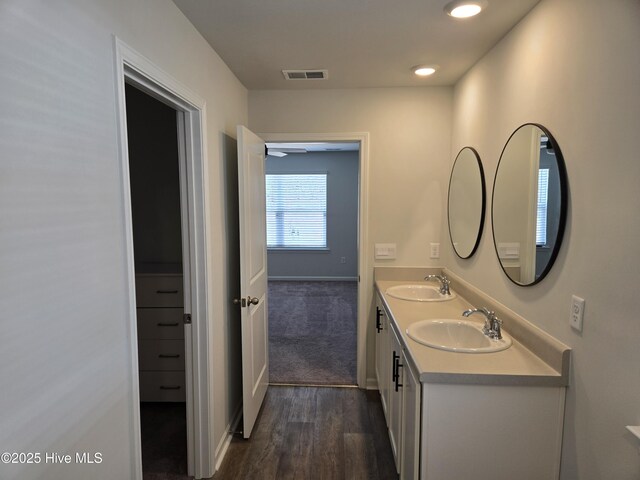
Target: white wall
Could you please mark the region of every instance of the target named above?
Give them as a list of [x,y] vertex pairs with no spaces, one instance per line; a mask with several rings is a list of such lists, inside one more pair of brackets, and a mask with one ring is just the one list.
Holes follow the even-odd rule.
[[237,391],[226,389],[235,368],[228,363],[230,271],[226,263],[228,235],[223,199],[227,191],[224,162],[232,162],[236,124],[247,122],[247,92],[170,0],[123,0],[41,1],[5,0],[0,3],[0,228],[0,377],[3,387],[0,396],[0,443],[3,451],[72,453],[76,451],[101,452],[105,461],[97,466],[62,465],[8,466],[0,463],[0,478],[95,479],[129,478],[133,475],[132,398],[127,282],[121,173],[118,155],[113,33],[207,101],[206,135],[209,238],[209,284],[213,379],[215,432],[211,441],[215,448],[225,435],[232,411],[238,404]]
[[[451,109],[452,89],[445,87],[432,88],[382,88],[376,89],[285,91],[266,90],[249,92],[249,107],[250,127],[254,132],[275,133],[323,133],[370,132],[369,198],[364,200],[369,205],[369,250],[373,256],[373,243],[397,243],[397,260],[375,262],[372,256],[366,266],[372,273],[373,265],[431,266],[440,265],[440,260],[429,260],[429,243],[446,241],[442,224],[446,183],[449,173]],[[372,336],[368,341],[368,378],[374,378]],[[371,285],[364,285],[371,297],[373,290]]]
[[[544,0],[455,86],[452,152],[468,144],[478,149],[491,187],[501,149],[512,131],[525,122],[540,122],[552,132],[564,155],[569,179],[570,199],[568,222],[563,245],[553,270],[540,284],[526,288],[513,285],[500,269],[492,243],[491,222],[487,221],[478,253],[470,260],[457,259],[448,243],[442,250],[449,268],[573,348],[571,385],[568,390],[562,464],[562,480],[638,479],[640,470],[637,441],[624,429],[625,425],[640,425],[640,347],[640,324],[637,306],[640,224],[639,152],[640,148],[640,56],[640,3],[635,0]],[[586,299],[583,334],[574,333],[567,324],[572,293]]]

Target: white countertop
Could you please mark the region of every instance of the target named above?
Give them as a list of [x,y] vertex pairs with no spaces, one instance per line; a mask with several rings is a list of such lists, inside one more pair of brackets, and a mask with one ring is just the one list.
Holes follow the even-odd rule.
[[[416,342],[407,336],[406,330],[412,323],[426,319],[446,318],[463,319],[462,312],[467,309],[485,305],[473,305],[453,289],[459,295],[451,300],[436,302],[417,302],[398,299],[384,294],[388,288],[395,285],[425,283],[411,280],[407,281],[376,280],[376,288],[390,316],[390,321],[400,335],[400,340],[410,356],[421,382],[432,383],[501,385],[542,386],[567,386],[568,375],[556,370],[527,348],[511,333],[509,324],[506,320],[502,330],[513,338],[513,346],[503,351],[491,353],[456,353],[429,347]],[[483,324],[483,319],[478,316],[473,316],[464,319]]]

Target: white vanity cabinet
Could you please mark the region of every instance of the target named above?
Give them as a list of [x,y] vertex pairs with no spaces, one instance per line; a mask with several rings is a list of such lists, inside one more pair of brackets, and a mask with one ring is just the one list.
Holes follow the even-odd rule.
[[423,383],[421,434],[420,444],[421,464],[421,479],[432,480],[471,479],[478,480],[558,480],[559,474],[565,391],[565,387],[555,387],[441,384]]
[[389,318],[381,302],[378,302],[376,313],[376,374],[391,445],[397,470],[400,474],[400,479],[419,479],[420,405],[421,390],[418,375],[403,349],[397,333],[390,323]]
[[[516,342],[508,351],[484,357],[446,352],[417,344],[403,334],[409,324],[405,319],[408,308],[393,299],[388,307],[381,294],[377,302],[382,314],[377,316],[381,321],[376,324],[376,369],[393,455],[401,480],[441,480],[464,479],[485,480],[555,480],[559,478],[566,384],[566,367],[554,370]],[[555,349],[568,361],[567,349],[559,344]],[[417,321],[429,314],[425,308],[419,316],[415,315]],[[404,314],[399,322],[393,315]],[[463,309],[462,305],[456,305],[455,311]],[[500,368],[512,369],[502,374]]]

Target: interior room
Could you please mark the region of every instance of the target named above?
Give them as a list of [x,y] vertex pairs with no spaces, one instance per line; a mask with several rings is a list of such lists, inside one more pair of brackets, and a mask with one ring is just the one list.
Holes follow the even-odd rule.
[[357,320],[358,184],[359,156],[358,143],[267,143],[266,168],[267,226],[269,309],[269,375],[271,384],[322,385],[357,386],[356,358]]
[[[2,121],[0,172],[0,301],[4,333],[0,338],[0,377],[6,386],[0,396],[1,479],[258,478],[360,478],[517,478],[574,480],[637,479],[640,473],[640,384],[638,377],[640,327],[635,299],[638,271],[640,110],[640,4],[635,0],[490,0],[473,2],[481,13],[462,20],[451,15],[457,3],[445,0],[288,2],[167,0],[0,1],[0,117]],[[265,196],[265,143],[357,143],[357,251],[336,252],[343,275],[357,281],[355,388],[269,386],[269,275],[277,276],[278,260],[267,251]],[[177,138],[181,207],[183,276],[176,286],[151,286],[153,292],[181,289],[182,305],[141,305],[136,292],[144,283],[137,246],[126,88],[131,85],[177,112],[168,137]],[[148,377],[139,325],[146,308],[182,309],[184,360],[184,374],[184,456],[175,472],[144,473],[143,379]],[[432,342],[453,321],[456,336],[468,333],[485,347]],[[166,234],[156,234],[152,247],[165,246]]]

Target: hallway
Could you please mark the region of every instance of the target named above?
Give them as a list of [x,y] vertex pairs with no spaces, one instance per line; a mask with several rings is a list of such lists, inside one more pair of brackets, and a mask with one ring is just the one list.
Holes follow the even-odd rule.
[[342,479],[346,480],[369,479],[398,479],[395,468],[378,391],[365,391],[354,388],[302,387],[270,386],[263,406],[250,440],[234,439],[214,480],[225,480]]

